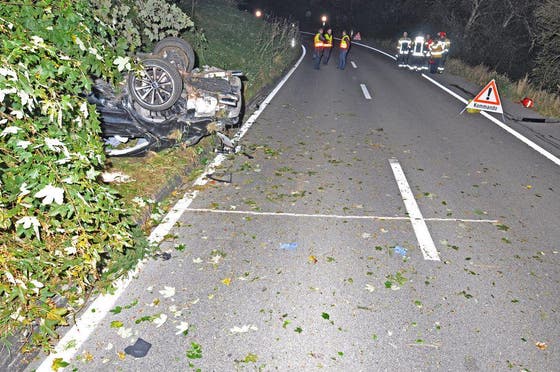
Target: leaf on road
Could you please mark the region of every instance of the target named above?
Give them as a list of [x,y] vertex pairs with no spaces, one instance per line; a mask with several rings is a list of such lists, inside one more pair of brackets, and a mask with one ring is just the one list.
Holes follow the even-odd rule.
[[221,280],[221,281],[224,285],[229,286],[230,286],[232,279],[229,277],[227,277]]
[[318,261],[316,257],[312,255],[311,254],[308,258],[308,261],[313,264],[316,264]]
[[119,359],[123,360],[127,357],[126,356],[125,352],[121,351],[120,351],[116,354],[118,354]]
[[57,371],[61,368],[64,368],[68,366],[70,364],[61,358],[55,358],[52,363],[51,368],[53,371]]
[[250,330],[257,331],[258,329],[258,327],[254,325],[248,324],[250,325],[244,325],[241,327],[236,326],[230,329],[230,332],[234,334],[237,333],[246,333],[250,331]]
[[302,333],[302,331],[303,331],[301,327],[296,327],[294,331],[298,333]]
[[113,328],[119,328],[123,327],[123,322],[121,321],[115,320],[110,323],[110,327]]
[[157,326],[155,327],[158,328],[162,326],[166,321],[167,319],[167,315],[162,313],[158,316],[152,319],[153,323]]
[[191,342],[191,347],[187,352],[186,354],[187,358],[192,359],[198,359],[202,358],[202,350],[200,345],[194,342]]
[[127,328],[121,327],[120,329],[119,327],[117,333],[121,338],[126,339],[132,336],[132,328]]
[[249,362],[256,363],[258,361],[258,357],[257,355],[252,353],[248,353],[246,357],[241,361],[245,363],[251,363]]
[[542,350],[546,350],[548,347],[548,345],[546,343],[542,342],[536,342],[535,344],[538,349]]
[[329,320],[330,319],[330,315],[327,313],[323,312],[321,315],[322,318],[326,320]]
[[370,292],[372,292],[376,289],[375,288],[374,286],[370,284],[366,284],[365,289]]
[[199,257],[195,258],[192,261],[193,263],[198,264],[203,262],[203,260]]
[[186,322],[183,321],[175,328],[179,330],[174,334],[177,335],[182,334],[186,336],[187,335],[188,335],[189,326],[190,326],[188,322]]
[[169,298],[174,296],[176,291],[174,287],[164,286],[164,289],[158,292],[164,296],[164,298]]

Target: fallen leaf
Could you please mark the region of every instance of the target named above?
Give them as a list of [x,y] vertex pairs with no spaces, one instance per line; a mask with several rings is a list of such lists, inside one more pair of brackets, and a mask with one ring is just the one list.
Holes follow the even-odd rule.
[[124,339],[128,338],[132,336],[132,328],[126,328],[122,327],[118,329],[117,333],[120,337]]
[[530,185],[526,185],[527,190],[528,189],[532,189],[532,186]]
[[194,259],[193,258],[192,262],[198,264],[198,263],[202,263],[204,261],[200,258],[198,257]]
[[318,261],[316,257],[312,255],[311,254],[308,259],[310,263],[316,264]]
[[86,362],[90,362],[93,361],[94,357],[92,354],[87,351],[84,351],[83,354],[84,359]]
[[546,343],[542,342],[536,342],[535,344],[538,349],[542,350],[546,350],[548,347],[548,345]]
[[228,278],[224,278],[223,280],[220,281],[227,286],[229,286],[231,283],[231,278],[227,277]]
[[369,291],[369,292],[373,292],[375,289],[375,287],[373,285],[369,284],[368,283],[365,287],[365,289]]
[[174,287],[164,286],[164,289],[158,292],[164,296],[164,298],[169,298],[174,296],[176,291]]
[[179,330],[174,334],[178,335],[180,334],[187,335],[189,327],[189,323],[187,322],[183,322],[183,321],[175,328]]
[[235,334],[236,333],[245,333],[249,332],[249,330],[257,331],[259,329],[254,325],[245,325],[241,327],[236,326],[230,329],[230,332]]
[[162,326],[166,321],[167,319],[167,315],[162,313],[163,314],[161,314],[153,319],[153,323],[157,326],[155,327],[158,328]]
[[125,352],[121,351],[117,353],[119,358],[122,360],[123,360],[127,357],[126,356]]

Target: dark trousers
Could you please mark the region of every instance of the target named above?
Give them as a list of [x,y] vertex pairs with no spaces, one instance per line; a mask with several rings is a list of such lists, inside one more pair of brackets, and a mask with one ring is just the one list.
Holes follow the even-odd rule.
[[400,54],[399,52],[397,59],[397,64],[399,67],[403,67],[407,65],[408,65],[409,55],[408,53]]
[[340,50],[339,59],[338,69],[344,70],[346,65],[346,61],[348,50]]
[[323,54],[323,50],[318,48],[315,48],[313,54],[313,68],[317,70],[321,69],[320,68],[320,62]]
[[327,47],[329,48],[325,48],[323,54],[323,64],[326,65],[327,65],[330,58],[331,53],[332,49],[332,47]]
[[430,68],[430,73],[437,73],[441,64],[442,59],[440,58],[433,58],[431,59]]

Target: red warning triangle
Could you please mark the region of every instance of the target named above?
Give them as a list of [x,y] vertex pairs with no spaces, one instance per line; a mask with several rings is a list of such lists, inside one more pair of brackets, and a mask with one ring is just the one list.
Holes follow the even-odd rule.
[[486,85],[475,97],[473,100],[471,100],[465,109],[473,109],[477,110],[493,112],[498,113],[503,113],[503,111],[500,98],[495,80],[494,79]]
[[494,79],[486,85],[478,94],[473,100],[475,102],[487,104],[497,105],[501,106],[501,102],[496,84]]

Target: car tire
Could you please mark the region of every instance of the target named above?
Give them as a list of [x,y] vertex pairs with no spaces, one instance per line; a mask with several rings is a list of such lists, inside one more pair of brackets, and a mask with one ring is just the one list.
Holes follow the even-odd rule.
[[152,58],[142,61],[143,69],[141,72],[130,72],[127,83],[130,95],[134,102],[146,109],[152,111],[162,111],[168,109],[174,105],[181,96],[183,83],[181,75],[175,66],[165,60]]
[[178,69],[189,72],[194,68],[195,58],[194,51],[189,42],[177,37],[167,37],[156,43],[153,53],[154,54],[177,66]]

